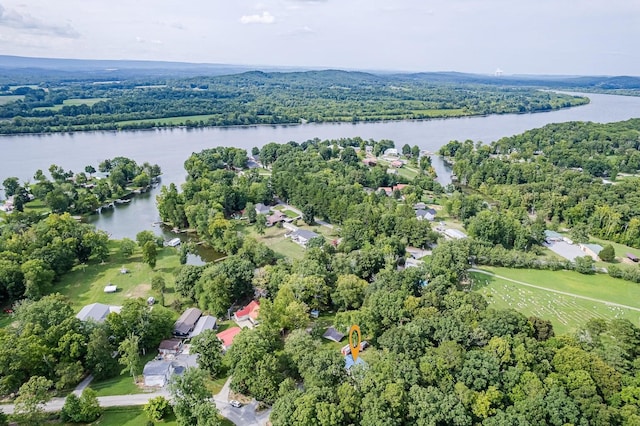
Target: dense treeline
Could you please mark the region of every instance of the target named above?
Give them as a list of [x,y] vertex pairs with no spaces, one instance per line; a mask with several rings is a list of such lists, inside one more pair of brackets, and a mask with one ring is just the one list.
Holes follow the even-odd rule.
[[[4,92],[8,95],[21,95],[22,99],[0,105],[0,118],[7,119],[0,122],[0,134],[85,130],[107,130],[179,125],[198,127],[207,126],[294,123],[307,122],[345,122],[409,119],[544,111],[584,104],[587,98],[523,88],[513,88],[474,84],[453,84],[399,76],[382,76],[363,73],[335,71],[310,71],[293,73],[272,73],[254,72],[225,76],[152,80],[142,86],[138,80],[106,82],[51,83],[40,88],[23,86]],[[184,120],[162,121],[165,117],[185,117]]]
[[94,257],[98,261],[104,261],[109,255],[107,233],[97,230],[91,225],[79,223],[68,214],[52,214],[43,220],[38,214],[13,213],[4,217],[0,232],[0,304],[4,305],[25,297],[36,300],[54,289],[56,280],[78,263],[83,263]]
[[461,185],[477,190],[493,202],[492,216],[507,211],[519,218],[534,215],[557,225],[563,223],[573,228],[583,228],[584,233],[640,248],[640,187],[638,178],[630,175],[619,175],[619,172],[637,174],[640,164],[640,120],[635,119],[623,122],[606,124],[586,123],[573,123],[553,124],[509,138],[504,138],[489,145],[476,146],[470,141],[463,142],[453,141],[442,148],[440,153],[453,158],[455,173]]
[[18,390],[21,385],[33,377],[44,377],[53,381],[58,391],[68,391],[89,373],[99,380],[120,374],[119,358],[112,355],[120,349],[119,357],[126,353],[121,343],[127,340],[135,343],[135,352],[155,349],[161,340],[171,335],[175,319],[173,312],[161,306],[149,307],[145,300],[132,298],[125,301],[119,314],[111,313],[103,324],[92,321],[83,322],[76,318],[70,301],[59,294],[52,294],[37,300],[24,300],[14,306],[14,326],[0,329],[0,395],[7,395]]
[[[232,388],[274,405],[271,420],[274,425],[324,424],[329,425],[425,425],[429,424],[496,425],[632,424],[639,419],[639,406],[636,397],[640,330],[627,320],[590,320],[573,336],[555,337],[550,322],[535,317],[527,318],[515,310],[491,310],[481,295],[459,290],[458,284],[464,279],[468,265],[463,241],[440,243],[427,266],[399,271],[389,264],[368,281],[351,278],[353,263],[343,262],[328,247],[306,250],[304,259],[288,266],[282,263],[267,267],[268,273],[262,279],[274,290],[270,298],[261,300],[261,327],[240,333],[226,356],[232,375]],[[328,297],[339,311],[333,324],[342,332],[355,322],[372,345],[361,357],[365,362],[346,370],[344,357],[334,346],[321,345],[320,336],[325,328],[305,329],[309,321],[306,313],[315,297],[309,276],[338,275],[337,284]],[[348,298],[354,305],[342,304]]]

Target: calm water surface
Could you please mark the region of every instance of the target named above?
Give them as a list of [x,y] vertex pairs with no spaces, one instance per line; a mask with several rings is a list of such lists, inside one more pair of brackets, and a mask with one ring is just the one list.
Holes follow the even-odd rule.
[[[360,136],[365,139],[392,139],[399,148],[406,143],[434,152],[449,141],[470,139],[487,143],[553,122],[579,121],[610,122],[640,117],[640,97],[589,94],[590,104],[584,106],[558,111],[532,114],[502,115],[433,120],[346,124],[314,124],[283,126],[259,126],[197,129],[171,129],[121,132],[86,132],[82,133],[12,136],[0,136],[0,182],[7,177],[16,176],[25,181],[31,180],[36,169],[47,170],[51,164],[56,164],[67,170],[81,171],[89,164],[96,166],[100,161],[117,156],[129,157],[140,163],[146,161],[159,164],[163,170],[162,184],[182,183],[185,178],[183,163],[191,153],[215,146],[233,146],[246,149],[272,142],[304,141],[312,138],[329,139]],[[159,219],[154,199],[161,189],[157,188],[134,199],[131,203],[122,205],[108,213],[92,216],[90,221],[116,238],[133,237],[142,230],[149,229],[169,237],[174,236],[154,225]],[[449,173],[440,159],[435,157],[433,162],[441,183],[448,183]]]

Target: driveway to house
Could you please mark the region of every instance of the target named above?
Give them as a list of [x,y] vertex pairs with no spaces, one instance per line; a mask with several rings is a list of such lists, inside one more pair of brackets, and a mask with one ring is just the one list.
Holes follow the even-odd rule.
[[543,245],[562,257],[571,261],[575,261],[576,257],[586,256],[587,254],[581,250],[578,246],[568,243],[564,241],[551,241],[553,242],[544,243]]
[[213,399],[221,415],[233,422],[236,425],[259,426],[263,426],[267,424],[271,410],[264,410],[258,413],[256,410],[258,403],[254,398],[250,403],[237,408],[230,405],[229,400],[231,377],[229,377],[220,392],[215,395]]

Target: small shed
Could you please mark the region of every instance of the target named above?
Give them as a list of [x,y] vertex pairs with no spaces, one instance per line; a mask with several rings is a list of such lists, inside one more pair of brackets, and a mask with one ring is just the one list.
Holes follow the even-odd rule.
[[344,334],[343,334],[338,331],[333,327],[329,327],[325,332],[322,337],[332,341],[339,342],[344,338]]
[[104,292],[107,293],[113,293],[117,292],[117,286],[115,285],[110,284],[104,287]]
[[635,262],[639,262],[640,259],[638,257],[631,253],[626,253],[626,257],[632,261]]

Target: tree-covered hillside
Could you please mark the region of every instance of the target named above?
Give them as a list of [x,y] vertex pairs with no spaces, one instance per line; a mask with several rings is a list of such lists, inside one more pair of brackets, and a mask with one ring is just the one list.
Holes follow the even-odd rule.
[[545,111],[588,103],[586,98],[510,86],[444,82],[385,75],[376,75],[359,72],[317,71],[282,73],[254,71],[235,75],[182,78],[175,77],[97,81],[88,76],[79,81],[38,80],[38,84],[4,85],[0,88],[0,119],[0,134],[106,129],[149,128],[159,126],[208,126],[318,122],[347,122],[412,119]]

